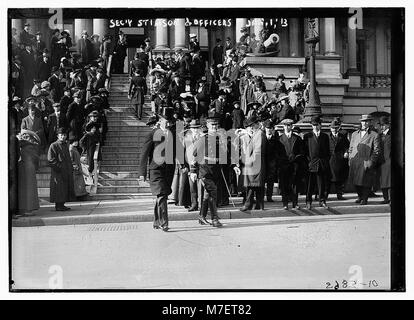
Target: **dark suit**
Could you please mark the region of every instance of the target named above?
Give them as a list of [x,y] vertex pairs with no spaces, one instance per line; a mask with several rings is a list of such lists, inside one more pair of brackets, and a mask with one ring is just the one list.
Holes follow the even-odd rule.
[[52,77],[49,77],[48,81],[50,84],[50,94],[54,102],[59,102],[63,94],[62,86],[58,77],[54,75],[50,76]]
[[42,61],[38,64],[37,69],[37,77],[41,82],[48,80],[49,76],[50,78],[51,68],[51,64],[50,62],[44,63],[46,62]]
[[390,128],[386,134],[381,134],[382,149],[382,163],[380,167],[380,173],[381,171],[380,180],[380,186],[383,192],[384,200],[387,201],[391,199],[390,191],[391,189],[391,133]]
[[130,79],[130,84],[128,93],[131,97],[131,101],[135,106],[135,111],[139,119],[143,118],[142,117],[142,107],[144,103],[144,98],[147,92],[147,87],[146,80],[144,77],[140,76],[133,76],[131,80]]
[[47,125],[47,131],[48,143],[50,144],[57,140],[57,129],[61,127],[68,128],[68,123],[66,119],[66,115],[63,113],[60,114],[59,119],[57,119],[57,115],[54,113],[48,116]]
[[77,44],[78,52],[81,56],[82,61],[84,64],[88,64],[91,59],[92,55],[92,45],[89,39],[82,38],[78,40]]
[[317,183],[319,195],[319,200],[321,203],[326,201],[326,193],[329,182],[330,171],[329,162],[330,157],[329,136],[321,131],[318,138],[313,132],[311,133],[307,133],[304,137],[304,149],[308,162],[308,183],[306,199],[306,203],[312,203],[312,196],[314,193],[315,183]]
[[277,181],[278,162],[278,158],[283,146],[279,140],[278,134],[276,131],[269,139],[266,135],[266,177],[265,181],[267,186],[266,189],[266,193],[267,199],[271,198],[273,193],[274,182]]
[[349,141],[346,135],[339,132],[335,138],[332,133],[329,134],[330,154],[330,158],[329,165],[330,163],[331,180],[335,185],[336,190],[335,190],[338,197],[342,196],[345,182],[348,176],[349,167],[348,163],[348,159],[344,158],[344,154],[348,151],[349,145]]
[[287,206],[290,199],[295,207],[298,201],[297,186],[299,183],[301,178],[299,174],[301,157],[303,159],[303,143],[301,137],[300,137],[292,133],[290,139],[284,133],[278,138],[282,145],[280,156],[279,179],[283,205]]
[[145,77],[147,76],[148,69],[147,62],[146,64],[145,60],[139,59],[135,59],[137,60],[132,60],[130,63],[130,76],[133,76],[134,71],[137,70],[141,70],[141,75]]
[[[146,177],[147,171],[147,165],[149,161],[149,181],[152,195],[156,197],[156,203],[154,209],[154,227],[168,227],[168,218],[167,197],[172,192],[171,188],[175,167],[174,153],[175,128],[171,128],[167,135],[167,137],[163,134],[161,129],[155,128],[148,134],[142,147],[142,151],[140,159],[140,176]],[[165,148],[159,153],[162,158],[158,160],[154,158],[155,151],[161,148],[157,146],[165,142]],[[154,140],[154,135],[159,138]]]

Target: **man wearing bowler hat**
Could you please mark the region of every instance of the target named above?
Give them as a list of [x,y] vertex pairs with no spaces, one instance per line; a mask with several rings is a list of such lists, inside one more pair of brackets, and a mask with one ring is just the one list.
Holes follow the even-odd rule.
[[311,118],[312,131],[304,135],[304,151],[308,161],[308,179],[306,199],[307,208],[311,210],[312,196],[314,194],[315,184],[317,184],[319,196],[319,202],[321,207],[327,207],[326,202],[326,191],[328,186],[330,173],[329,161],[330,157],[329,138],[327,134],[321,131],[321,120],[319,116],[315,116]]
[[352,133],[349,150],[349,183],[354,185],[358,194],[358,198],[355,202],[366,206],[368,199],[369,193],[375,181],[376,170],[375,168],[380,158],[381,139],[378,133],[371,129],[371,125],[372,117],[369,115],[362,115],[360,119],[361,128]]
[[50,145],[47,156],[48,162],[51,168],[50,189],[50,202],[54,202],[56,211],[66,211],[71,209],[64,205],[65,203],[74,199],[73,169],[69,151],[69,146],[67,142],[67,133],[65,128],[59,128],[57,131],[57,140]]
[[171,186],[174,175],[175,165],[175,131],[173,115],[173,108],[167,107],[162,109],[162,113],[159,114],[159,128],[154,128],[148,135],[142,147],[142,151],[140,161],[140,175],[139,180],[144,181],[147,174],[147,164],[149,161],[149,181],[152,195],[156,197],[156,201],[154,209],[154,217],[153,228],[165,231],[169,231],[168,222],[168,216],[167,197],[172,193]]
[[345,183],[348,176],[349,167],[348,162],[348,155],[349,141],[346,135],[340,131],[341,122],[336,119],[331,122],[330,129],[329,139],[330,151],[330,160],[329,160],[331,175],[331,182],[328,188],[328,194],[330,191],[331,185],[334,184],[338,200],[342,200],[346,199],[343,196]]
[[190,170],[190,179],[194,184],[198,178],[203,190],[200,194],[201,206],[198,222],[202,225],[207,225],[211,223],[206,220],[209,207],[211,216],[212,224],[215,227],[221,227],[222,225],[217,214],[217,202],[218,196],[217,183],[221,178],[222,174],[220,160],[227,159],[227,149],[225,144],[221,143],[218,131],[221,117],[215,110],[210,110],[207,119],[207,126],[208,130],[207,134],[201,135],[194,145],[193,154],[194,158]]

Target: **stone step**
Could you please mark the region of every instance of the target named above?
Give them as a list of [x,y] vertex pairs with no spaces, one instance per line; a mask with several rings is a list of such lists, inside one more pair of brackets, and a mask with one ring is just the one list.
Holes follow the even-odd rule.
[[42,181],[40,180],[49,181],[50,179],[50,170],[48,173],[44,172],[40,173],[37,173],[36,176],[37,181]]
[[108,159],[103,161],[102,164],[105,164],[105,166],[122,165],[139,165],[139,159],[138,157],[134,159]]
[[102,156],[102,160],[106,162],[108,160],[131,160],[136,159],[140,152],[136,151],[138,152],[103,152]]
[[50,188],[50,174],[48,179],[43,179],[41,180],[37,179],[37,183],[38,189],[41,188]]
[[40,165],[37,173],[38,174],[50,174],[51,170],[51,168],[49,166],[45,165],[41,166]]
[[123,147],[118,146],[114,143],[113,145],[106,145],[102,147],[102,154],[104,155],[112,153],[116,154],[127,153],[133,153],[138,154],[136,153],[141,152],[141,146],[137,143],[134,147],[133,145],[129,146],[121,146]]
[[118,140],[127,140],[131,141],[136,140],[141,137],[143,140],[145,136],[145,135],[138,132],[120,131],[121,132],[108,131],[107,135],[107,139],[113,141]]
[[50,196],[50,188],[48,187],[38,187],[38,196],[42,198],[49,198]]
[[108,171],[102,171],[102,169],[99,173],[99,177],[98,178],[99,180],[104,179],[114,180],[121,179],[119,180],[128,179],[138,179],[139,177],[139,172],[137,171],[118,171],[114,172]]
[[141,193],[148,192],[148,193],[151,191],[149,187],[129,186],[98,186],[97,191],[98,194],[102,194],[125,193]]
[[152,197],[151,193],[149,192],[143,192],[139,193],[112,193],[98,194],[90,195],[91,200],[94,201],[111,200],[132,199],[151,199]]
[[129,171],[136,172],[138,171],[140,166],[138,164],[130,165],[122,164],[124,165],[118,164],[112,164],[102,163],[100,169],[100,171],[109,172],[124,172]]
[[117,126],[116,125],[110,126],[108,124],[108,134],[117,133],[125,133],[130,132],[131,134],[141,132],[141,126],[137,125],[129,125],[121,126],[123,125]]
[[[134,179],[98,179],[98,185],[101,186],[106,186],[110,187],[110,186],[114,187],[123,186],[128,186],[143,187],[141,183],[139,182],[138,178]],[[147,187],[149,186],[144,186]]]
[[112,147],[116,147],[127,148],[132,147],[137,147],[141,148],[142,144],[144,140],[141,140],[139,141],[136,139],[125,140],[121,139],[115,139],[113,140],[107,140],[105,143],[104,149],[106,147],[110,148]]

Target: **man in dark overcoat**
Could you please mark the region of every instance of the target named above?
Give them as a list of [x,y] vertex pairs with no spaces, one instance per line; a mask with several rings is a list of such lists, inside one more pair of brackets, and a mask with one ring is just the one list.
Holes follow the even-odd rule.
[[331,156],[329,161],[331,174],[331,183],[328,188],[328,193],[330,192],[330,188],[333,183],[335,186],[335,191],[337,195],[337,200],[342,200],[346,199],[343,196],[345,183],[348,176],[349,167],[348,162],[348,155],[349,141],[346,135],[346,132],[344,133],[340,131],[340,127],[341,123],[337,120],[333,120],[330,126],[331,131],[329,135],[330,152]]
[[135,113],[139,120],[141,120],[143,111],[144,99],[147,92],[147,88],[146,79],[142,75],[142,70],[138,69],[134,69],[134,75],[131,79],[128,93],[128,97],[131,101],[131,102],[135,107]]
[[301,177],[299,174],[300,170],[300,162],[304,159],[303,142],[301,137],[293,133],[293,119],[286,119],[281,122],[285,132],[278,138],[283,145],[280,156],[279,179],[279,185],[281,189],[282,199],[284,209],[287,210],[289,200],[291,200],[293,209],[299,209],[298,202],[298,196],[297,187],[300,183]]
[[51,168],[50,189],[50,202],[54,202],[56,211],[66,211],[71,209],[63,204],[75,198],[74,193],[73,170],[72,163],[69,152],[69,146],[67,142],[67,134],[65,128],[58,128],[57,135],[58,140],[50,145],[47,156],[48,162]]
[[329,161],[330,157],[329,136],[321,131],[321,119],[317,115],[311,118],[312,131],[304,135],[304,149],[308,162],[308,178],[306,200],[308,210],[311,208],[312,200],[312,196],[314,193],[315,185],[317,184],[319,196],[319,202],[321,207],[327,207],[326,202],[326,192],[329,181],[330,173]]
[[376,167],[380,159],[381,137],[371,127],[372,116],[368,115],[362,115],[360,119],[361,128],[352,133],[349,150],[349,183],[354,185],[358,194],[358,198],[355,202],[366,206],[368,199],[369,193],[375,181],[376,173],[377,172]]
[[274,184],[277,180],[278,162],[278,158],[281,151],[282,146],[279,140],[279,133],[275,132],[274,123],[269,119],[264,122],[266,138],[266,180],[265,178],[266,186],[266,194],[267,202],[274,202],[272,199]]
[[380,123],[382,131],[381,135],[382,149],[381,147],[382,155],[382,163],[380,167],[380,173],[381,171],[380,180],[380,185],[383,194],[384,200],[381,204],[389,204],[391,199],[391,139],[390,122],[388,116],[384,116],[380,118]]
[[142,147],[139,172],[140,172],[140,181],[144,181],[147,174],[147,165],[149,161],[149,181],[152,195],[156,197],[156,201],[154,209],[154,220],[153,225],[154,229],[160,229],[164,231],[168,231],[168,215],[167,198],[172,192],[171,188],[175,167],[175,132],[173,114],[173,108],[165,107],[159,115],[159,128],[154,128],[148,135]]

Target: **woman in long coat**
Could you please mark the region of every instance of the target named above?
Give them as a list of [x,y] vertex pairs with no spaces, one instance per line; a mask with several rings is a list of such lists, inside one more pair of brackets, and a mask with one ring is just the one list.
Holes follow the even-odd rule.
[[58,137],[58,140],[50,145],[47,156],[48,162],[51,168],[50,189],[50,202],[54,202],[55,204],[56,211],[65,211],[71,209],[63,205],[66,202],[74,200],[74,192],[73,171],[72,162],[70,156],[68,144],[66,141],[67,135],[64,128],[59,128],[57,133]]
[[33,215],[32,211],[39,209],[38,189],[36,175],[36,171],[39,159],[38,146],[40,143],[40,139],[37,134],[29,130],[23,130],[18,137],[20,146],[20,158],[18,162],[18,207],[20,212],[26,215]]
[[78,141],[76,140],[71,140],[70,143],[69,147],[69,151],[72,162],[73,169],[74,191],[76,197],[82,197],[88,194],[86,190],[86,188],[83,171],[82,170],[82,166],[80,160],[80,155],[77,149]]

